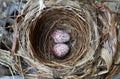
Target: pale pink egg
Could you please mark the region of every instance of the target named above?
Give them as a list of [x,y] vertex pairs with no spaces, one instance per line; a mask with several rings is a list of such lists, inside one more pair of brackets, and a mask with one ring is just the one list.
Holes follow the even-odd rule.
[[70,36],[67,32],[60,30],[55,30],[51,35],[51,36],[53,39],[55,43],[64,43],[70,40]]
[[54,45],[52,50],[54,55],[57,57],[64,57],[67,53],[68,55],[69,49],[68,45],[64,44],[56,44]]

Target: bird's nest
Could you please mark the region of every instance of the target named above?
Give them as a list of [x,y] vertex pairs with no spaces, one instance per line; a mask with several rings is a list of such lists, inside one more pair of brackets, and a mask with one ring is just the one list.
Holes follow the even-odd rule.
[[[100,3],[97,3],[92,6],[84,4],[81,4],[77,2],[71,1],[63,3],[63,1],[49,4],[46,1],[45,5],[41,6],[40,7],[36,0],[36,2],[32,0],[28,2],[23,10],[22,17],[21,15],[18,19],[19,33],[18,32],[19,40],[19,47],[18,56],[20,56],[33,67],[37,69],[38,71],[39,77],[45,77],[49,78],[58,77],[67,79],[70,78],[76,78],[74,79],[81,78],[93,77],[95,76],[102,75],[101,77],[105,77],[107,76],[102,76],[105,74],[109,72],[109,74],[113,67],[113,63],[115,60],[113,61],[113,57],[117,54],[116,51],[117,41],[116,32],[116,28],[114,20],[114,17],[109,9],[104,5]],[[70,49],[69,53],[64,57],[59,59],[59,58],[54,57],[52,53],[52,48],[54,44],[54,43],[51,37],[51,33],[56,29],[60,29],[65,31],[70,34],[70,41],[67,42],[68,46],[69,44]],[[33,5],[35,6],[29,6],[31,5],[29,4]]]
[[[78,15],[73,11],[66,8],[50,8],[45,10],[41,13],[41,14],[30,26],[29,39],[31,43],[32,49],[36,57],[42,62],[48,63],[55,66],[53,62],[55,62],[61,64],[68,65],[72,65],[77,61],[83,57],[86,53],[90,47],[90,32],[89,30],[91,29],[89,25],[86,22],[85,24],[85,19],[84,19]],[[60,59],[57,58],[52,55],[52,48],[54,43],[52,39],[51,38],[51,33],[56,29],[58,29],[63,30],[70,34],[71,37],[69,42],[67,42],[70,48],[69,54],[65,57]],[[75,62],[71,62],[72,61],[73,61]]]

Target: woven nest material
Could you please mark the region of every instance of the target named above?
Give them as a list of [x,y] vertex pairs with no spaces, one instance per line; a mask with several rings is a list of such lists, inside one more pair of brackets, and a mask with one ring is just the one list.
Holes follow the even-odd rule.
[[[100,3],[97,3],[92,6],[84,4],[80,4],[79,2],[73,1],[57,1],[53,3],[48,2],[46,1],[41,7],[41,2],[37,3],[37,0],[36,2],[31,0],[26,5],[23,11],[22,16],[23,16],[19,22],[18,20],[19,30],[19,40],[20,48],[18,52],[23,59],[30,63],[34,67],[40,71],[38,73],[40,77],[54,78],[59,77],[64,79],[75,78],[73,79],[93,77],[100,75],[100,78],[104,77],[105,78],[104,74],[108,73],[109,72],[110,74],[110,68],[112,71],[113,65],[113,58],[116,54],[117,56],[116,49],[117,43],[116,30],[116,26],[114,21],[114,17],[109,9],[104,5]],[[69,45],[70,49],[69,53],[65,57],[60,59],[53,56],[52,52],[52,48],[55,43],[53,41],[51,37],[51,33],[56,29],[60,29],[65,31],[70,34],[70,41],[66,43]],[[31,7],[30,4],[35,6]]]
[[[81,18],[74,12],[73,11],[66,8],[49,8],[51,9],[47,9],[41,13],[40,17],[36,19],[30,27],[31,27],[30,30],[29,39],[31,43],[33,49],[35,53],[38,57],[41,60],[45,62],[49,62],[54,61],[60,63],[67,63],[72,64],[74,63],[70,61],[76,61],[81,58],[82,55],[90,48],[90,44],[89,40],[90,40],[89,30],[91,29],[89,25],[86,22],[86,25],[84,19]],[[51,54],[53,45],[54,43],[52,39],[51,38],[51,33],[56,29],[60,29],[65,31],[69,33],[71,37],[70,42],[69,40],[68,44],[71,50],[70,51],[69,55],[67,55],[67,57],[61,59],[61,60],[56,58]],[[37,35],[38,33],[38,36],[34,36]],[[34,23],[35,21],[35,25]]]

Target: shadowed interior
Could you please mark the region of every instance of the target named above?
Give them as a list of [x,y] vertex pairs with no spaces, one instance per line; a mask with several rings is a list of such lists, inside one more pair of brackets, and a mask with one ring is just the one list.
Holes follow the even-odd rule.
[[[49,61],[49,65],[53,63],[54,62],[68,64],[73,64],[76,61],[83,57],[83,55],[87,52],[89,45],[89,26],[86,24],[85,23],[82,18],[79,17],[76,13],[71,10],[70,10],[63,8],[51,8],[53,9],[48,9],[44,11],[43,10],[40,16],[39,16],[37,20],[35,20],[33,24],[30,27],[30,31],[29,35],[30,37],[30,41],[32,45],[32,50],[34,51],[34,55],[41,61],[45,63],[47,62],[48,63]],[[64,57],[60,58],[54,57],[54,55],[52,53],[52,48],[55,43],[54,44],[52,37],[51,39],[51,34],[55,29],[60,29],[65,31],[70,34],[70,41],[66,42],[69,45],[70,49],[69,53]],[[74,62],[70,62],[70,61],[74,61]]]

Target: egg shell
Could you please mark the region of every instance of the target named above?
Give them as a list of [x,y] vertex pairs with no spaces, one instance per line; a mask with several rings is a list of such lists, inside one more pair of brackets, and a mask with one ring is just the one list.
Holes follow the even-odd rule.
[[69,50],[69,46],[66,44],[56,44],[54,45],[52,50],[54,55],[57,57],[64,57],[67,53],[68,55]]
[[51,36],[55,43],[64,43],[69,41],[70,39],[70,35],[66,32],[62,30],[55,30],[51,35]]

